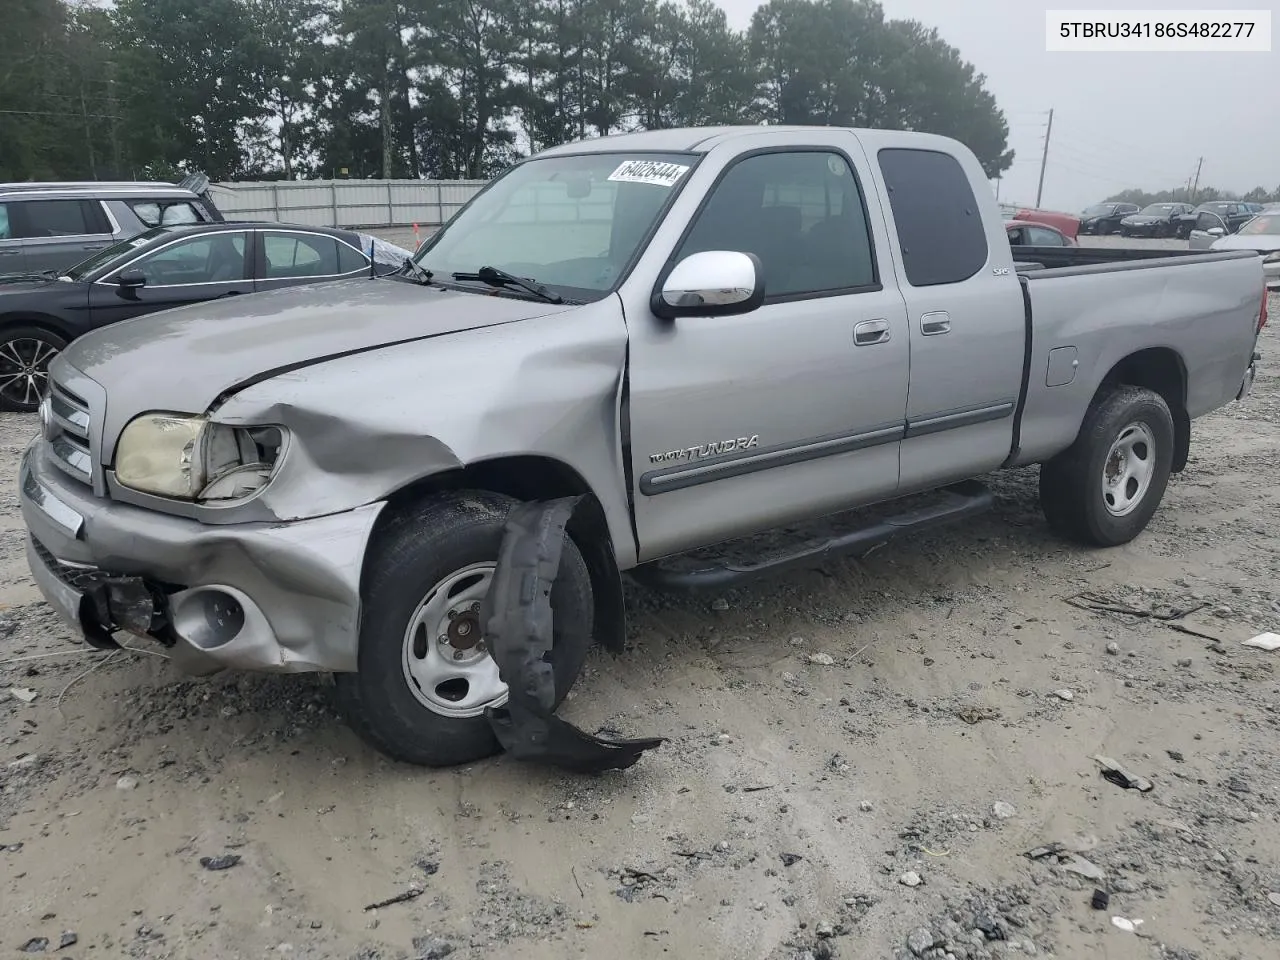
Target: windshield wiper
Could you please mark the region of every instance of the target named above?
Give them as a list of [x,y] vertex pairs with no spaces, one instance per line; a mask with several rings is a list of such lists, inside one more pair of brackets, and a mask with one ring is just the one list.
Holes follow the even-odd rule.
[[516,287],[550,303],[559,304],[564,302],[562,297],[532,278],[522,278],[503,270],[490,266],[482,266],[476,273],[454,272],[452,278],[459,281],[476,281],[499,287],[508,286]]
[[406,258],[399,272],[410,277],[422,285],[431,285],[434,274],[430,270],[424,267],[419,263],[411,258]]
[[0,282],[24,282],[38,280],[57,280],[59,275],[57,270],[51,269],[39,272],[21,273],[4,275],[0,275]]

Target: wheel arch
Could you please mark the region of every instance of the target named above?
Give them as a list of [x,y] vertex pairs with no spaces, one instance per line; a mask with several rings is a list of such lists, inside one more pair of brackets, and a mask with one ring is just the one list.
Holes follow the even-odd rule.
[[33,326],[47,331],[69,342],[73,338],[66,325],[52,315],[42,313],[17,311],[0,314],[0,332],[10,327],[22,325]]
[[1189,455],[1190,433],[1190,419],[1187,409],[1187,378],[1186,365],[1179,352],[1167,347],[1151,347],[1132,353],[1117,362],[1102,379],[1091,401],[1091,405],[1104,395],[1119,386],[1126,385],[1147,388],[1160,395],[1169,407],[1174,423],[1174,449],[1171,471],[1176,474],[1184,469]]
[[382,511],[375,528],[392,522],[402,508],[437,493],[455,490],[486,490],[526,501],[545,500],[577,495],[583,498],[569,522],[568,532],[581,552],[590,573],[596,613],[595,641],[612,652],[621,653],[625,640],[625,609],[621,578],[612,538],[603,506],[593,490],[577,470],[560,460],[542,455],[518,455],[483,460],[416,480],[400,488],[387,497],[387,508]]

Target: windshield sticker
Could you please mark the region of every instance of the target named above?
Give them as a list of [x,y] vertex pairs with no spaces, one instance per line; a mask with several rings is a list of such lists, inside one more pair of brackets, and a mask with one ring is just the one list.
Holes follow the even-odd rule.
[[674,186],[689,171],[690,166],[673,163],[639,160],[632,160],[621,163],[608,178],[609,181],[639,183],[668,187]]

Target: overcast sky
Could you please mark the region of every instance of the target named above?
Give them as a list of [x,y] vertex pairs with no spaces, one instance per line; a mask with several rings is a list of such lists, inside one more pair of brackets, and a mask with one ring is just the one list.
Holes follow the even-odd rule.
[[[1165,0],[1161,3],[1106,0],[881,0],[887,18],[916,20],[933,27],[983,74],[1010,126],[1010,145],[1018,155],[999,188],[1001,200],[1034,202],[1048,109],[1055,108],[1042,206],[1074,211],[1131,185],[1151,190],[1183,185],[1194,175],[1199,156],[1205,157],[1199,183],[1242,192],[1259,185],[1273,191],[1280,181],[1280,45],[1273,34],[1271,53],[1210,54],[1202,53],[1048,53],[1044,50],[1046,9],[1279,9],[1275,0]],[[735,28],[745,28],[760,0],[718,0]]]

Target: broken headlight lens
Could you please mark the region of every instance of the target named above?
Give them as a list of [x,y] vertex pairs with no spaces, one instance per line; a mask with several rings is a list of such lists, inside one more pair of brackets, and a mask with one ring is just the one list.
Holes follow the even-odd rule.
[[145,414],[134,419],[125,428],[118,442],[115,460],[116,479],[122,485],[141,492],[179,499],[204,501],[233,501],[248,497],[267,484],[273,472],[285,438],[280,427],[236,427],[210,422],[207,418],[174,414]]

